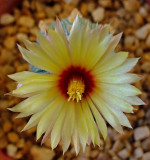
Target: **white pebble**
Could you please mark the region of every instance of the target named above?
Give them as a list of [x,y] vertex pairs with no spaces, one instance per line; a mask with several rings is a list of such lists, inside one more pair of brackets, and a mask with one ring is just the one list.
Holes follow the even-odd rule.
[[105,13],[105,12],[104,8],[100,7],[98,8],[92,12],[92,16],[94,20],[94,21],[99,22],[100,22],[104,19]]

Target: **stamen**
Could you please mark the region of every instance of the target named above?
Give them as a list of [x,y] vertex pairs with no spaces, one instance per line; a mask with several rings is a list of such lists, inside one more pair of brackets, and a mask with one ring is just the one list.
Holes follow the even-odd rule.
[[82,95],[83,97],[82,93],[83,94],[85,89],[85,85],[83,81],[81,80],[83,79],[72,79],[69,84],[68,86],[68,90],[67,94],[69,95],[68,101],[72,100],[72,101],[76,100],[78,103],[80,99],[81,101],[82,99]]

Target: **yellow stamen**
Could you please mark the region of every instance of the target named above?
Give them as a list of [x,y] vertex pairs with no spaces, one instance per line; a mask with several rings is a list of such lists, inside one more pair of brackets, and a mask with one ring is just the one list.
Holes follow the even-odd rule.
[[68,90],[67,94],[69,95],[68,101],[72,100],[72,101],[76,100],[78,103],[80,99],[81,100],[83,95],[81,94],[83,94],[85,89],[85,85],[83,81],[81,80],[83,79],[72,79],[69,84],[68,86]]

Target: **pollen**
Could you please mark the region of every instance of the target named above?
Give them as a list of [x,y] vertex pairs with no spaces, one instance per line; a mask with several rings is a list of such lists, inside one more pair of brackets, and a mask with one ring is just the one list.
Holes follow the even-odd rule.
[[78,103],[81,99],[82,101],[82,97],[85,90],[85,85],[83,80],[81,79],[72,79],[69,84],[68,86],[68,90],[67,94],[69,95],[68,101],[72,100],[72,101],[76,100]]

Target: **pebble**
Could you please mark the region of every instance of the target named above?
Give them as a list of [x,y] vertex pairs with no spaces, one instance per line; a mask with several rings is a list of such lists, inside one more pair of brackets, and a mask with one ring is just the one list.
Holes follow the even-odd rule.
[[112,1],[110,0],[98,0],[98,2],[102,7],[107,8],[111,8],[112,6]]
[[104,19],[105,13],[105,9],[101,7],[99,7],[92,12],[92,16],[95,22],[100,22]]
[[142,143],[142,148],[146,151],[148,151],[150,148],[150,138],[145,139]]
[[0,18],[0,24],[4,25],[8,25],[13,23],[15,21],[15,17],[11,14],[3,14]]
[[18,33],[16,36],[17,40],[21,42],[24,40],[28,39],[28,36],[24,33]]
[[130,157],[130,152],[126,149],[122,149],[124,150],[121,150],[118,154],[119,157],[123,159],[126,159]]
[[13,157],[14,157],[17,151],[17,147],[15,145],[11,144],[10,143],[7,147],[7,152],[8,156]]
[[138,0],[126,0],[124,1],[123,2],[124,6],[127,11],[134,12],[138,10],[140,6],[140,4]]
[[147,36],[150,31],[150,24],[147,24],[143,26],[137,30],[136,31],[135,35],[137,35],[135,36],[141,40],[147,39],[146,38]]
[[32,28],[34,26],[34,22],[35,23],[33,18],[28,16],[23,16],[19,18],[18,23],[20,25],[28,28]]
[[150,152],[146,152],[145,154],[144,152],[143,159],[141,160],[150,160]]
[[141,69],[147,73],[149,73],[150,71],[150,62],[145,62],[141,65]]
[[149,34],[146,40],[146,44],[149,49],[150,47],[150,36]]
[[134,138],[136,141],[145,139],[146,138],[150,137],[150,130],[148,126],[141,126],[143,127],[139,127],[134,130]]
[[4,45],[7,49],[11,50],[15,48],[16,42],[16,37],[14,36],[10,36],[12,37],[7,37],[4,41]]
[[134,151],[135,157],[138,159],[142,157],[143,155],[143,150],[140,148],[136,148]]
[[49,149],[51,148],[40,147],[36,146],[32,146],[31,150],[30,150],[32,157],[33,155],[33,160],[52,160],[55,155],[55,152],[51,150]]
[[145,7],[140,7],[139,12],[143,17],[147,17],[148,15],[147,11]]
[[5,132],[9,132],[12,128],[12,123],[8,120],[4,122],[3,127],[3,131]]
[[15,132],[9,132],[7,136],[9,141],[12,143],[17,143],[19,139],[18,133],[17,135]]
[[135,41],[135,37],[131,35],[127,36],[126,36],[124,41],[125,43],[126,48],[127,47],[131,47],[134,43]]

